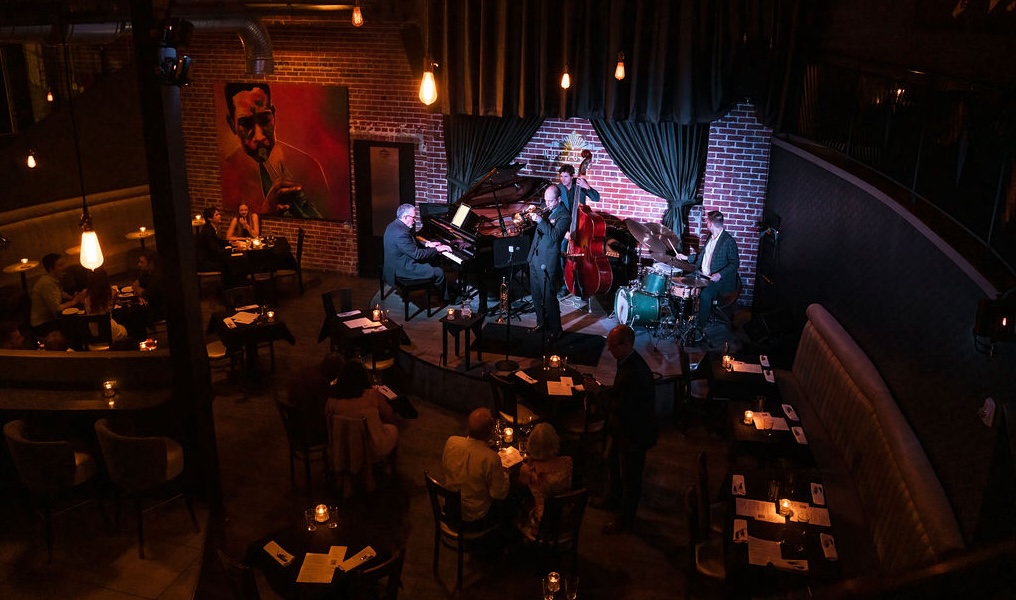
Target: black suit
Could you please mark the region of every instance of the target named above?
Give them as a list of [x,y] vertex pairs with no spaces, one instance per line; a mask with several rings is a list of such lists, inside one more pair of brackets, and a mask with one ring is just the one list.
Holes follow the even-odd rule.
[[[727,294],[736,290],[739,265],[739,255],[737,245],[733,237],[724,229],[720,233],[711,258],[710,270],[711,274],[719,273],[722,278],[718,281],[711,281],[701,292],[699,302],[699,318],[701,326],[711,317],[712,301],[720,295]],[[702,251],[692,260],[693,264],[701,270],[702,264],[705,254],[705,246]]]
[[655,391],[653,375],[645,360],[634,350],[629,356],[619,362],[613,386],[601,394],[601,400],[606,402],[608,430],[613,439],[608,459],[610,471],[610,488],[608,500],[620,506],[620,523],[629,529],[633,525],[642,490],[642,479],[647,451],[656,444],[657,434],[655,411]]
[[413,230],[400,220],[396,219],[387,226],[383,237],[384,253],[383,278],[388,284],[394,284],[396,276],[402,279],[425,279],[432,278],[438,289],[444,291],[445,278],[444,269],[425,263],[438,255],[438,251],[433,248],[421,247],[415,238]]
[[557,299],[555,282],[559,279],[560,250],[562,241],[571,224],[570,215],[561,203],[545,218],[536,224],[533,242],[530,248],[528,258],[530,278],[530,289],[537,318],[537,325],[545,327],[548,332],[553,334],[561,331],[560,305]]
[[196,260],[198,271],[220,271],[225,272],[230,253],[226,248],[230,244],[225,240],[219,237],[213,224],[206,221],[200,229],[196,241]]

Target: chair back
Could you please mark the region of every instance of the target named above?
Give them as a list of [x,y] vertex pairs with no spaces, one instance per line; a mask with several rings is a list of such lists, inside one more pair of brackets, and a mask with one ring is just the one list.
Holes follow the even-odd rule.
[[352,293],[352,288],[343,288],[322,293],[321,294],[324,313],[324,319],[319,334],[318,343],[335,334],[339,321],[337,317],[337,313],[351,311],[353,306]]
[[517,390],[515,382],[510,376],[503,376],[493,372],[488,372],[487,378],[491,388],[495,417],[500,414],[507,415],[512,423],[517,423],[518,419]]
[[462,526],[461,505],[461,493],[445,487],[426,471],[424,471],[425,481],[431,505],[435,528],[443,533],[457,535]]
[[304,228],[300,227],[298,230],[298,235],[296,255],[296,270],[300,271],[302,267],[302,257],[306,232]]
[[110,479],[118,486],[129,492],[145,491],[160,486],[168,481],[168,448],[164,438],[156,437],[135,437],[119,434],[111,429],[106,419],[99,419],[94,426]]
[[246,306],[257,303],[254,289],[252,286],[241,286],[228,289],[223,292],[223,301],[228,311],[235,311],[237,307]]
[[383,562],[366,569],[356,571],[355,590],[353,597],[357,599],[384,600],[397,600],[399,588],[401,587],[401,578],[405,556],[405,547],[394,550],[389,558]]
[[317,427],[313,421],[317,416],[306,415],[298,406],[280,398],[276,398],[276,405],[283,423],[289,445],[292,450],[298,450],[305,453],[313,446],[323,445],[326,441],[326,429],[322,427]]
[[86,350],[109,350],[112,345],[112,323],[110,313],[106,312],[100,314],[80,316],[82,348]]
[[685,506],[687,514],[687,528],[689,532],[689,546],[692,550],[691,555],[691,559],[694,567],[695,556],[694,549],[697,545],[705,540],[708,532],[704,529],[708,525],[702,521],[699,507],[700,503],[698,488],[695,484],[687,487],[685,494]]
[[221,549],[217,549],[217,554],[225,575],[226,581],[234,600],[260,600],[260,595],[253,569],[248,565],[236,560],[224,553]]
[[26,422],[16,419],[4,425],[3,432],[20,480],[33,494],[44,495],[74,486],[75,466],[74,450],[70,443],[65,441],[36,441],[28,439]]
[[534,543],[560,549],[577,548],[581,525],[588,499],[588,491],[583,488],[548,497],[545,501],[544,511]]
[[711,521],[710,514],[710,498],[708,480],[708,465],[705,451],[698,453],[697,462],[697,514],[704,527],[708,527]]
[[330,416],[328,424],[329,445],[333,469],[336,474],[347,473],[355,475],[363,471],[370,472],[369,466],[386,459],[379,449],[384,435],[382,422],[376,409],[372,408],[363,411],[359,414],[347,415],[334,414]]

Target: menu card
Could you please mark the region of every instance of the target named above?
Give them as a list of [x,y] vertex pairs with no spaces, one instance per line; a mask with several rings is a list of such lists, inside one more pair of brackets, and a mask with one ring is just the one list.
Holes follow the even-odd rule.
[[762,366],[759,364],[745,362],[744,361],[732,361],[732,367],[734,372],[752,373],[761,374],[762,372]]
[[810,521],[812,525],[827,527],[831,527],[831,523],[828,509],[816,507],[812,507],[810,510]]
[[333,564],[330,554],[312,553],[307,553],[305,557],[299,573],[297,577],[297,582],[312,583],[330,583],[334,575],[335,564]]
[[752,518],[756,520],[779,524],[786,524],[786,518],[776,512],[776,507],[774,502],[741,498],[735,498],[735,514],[739,516],[744,516]]
[[379,322],[373,321],[366,317],[360,317],[362,318],[348,320],[341,322],[347,327],[352,329],[361,328],[375,328],[383,325]]
[[523,461],[523,459],[519,451],[514,446],[507,446],[498,452],[503,468],[507,469]]
[[749,536],[748,541],[748,558],[749,564],[762,566],[771,565],[780,569],[796,571],[808,571],[809,567],[807,560],[800,559],[790,560],[782,558],[780,543]]
[[547,381],[548,395],[557,395],[568,396],[572,395],[572,388],[570,385],[566,385],[563,381]]
[[253,313],[247,312],[238,312],[230,318],[233,322],[243,324],[248,324],[253,323],[257,319],[257,315]]

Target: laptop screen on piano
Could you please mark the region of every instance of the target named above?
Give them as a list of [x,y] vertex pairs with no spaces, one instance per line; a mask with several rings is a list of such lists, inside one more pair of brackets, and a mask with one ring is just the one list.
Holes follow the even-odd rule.
[[451,222],[454,227],[462,228],[471,209],[469,205],[463,203],[459,206],[454,215]]

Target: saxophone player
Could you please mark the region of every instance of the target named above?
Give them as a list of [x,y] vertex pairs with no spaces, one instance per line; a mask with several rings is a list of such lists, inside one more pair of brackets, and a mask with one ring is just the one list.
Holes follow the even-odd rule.
[[526,216],[536,224],[533,242],[528,257],[530,280],[530,287],[537,320],[536,325],[530,332],[545,331],[548,340],[555,341],[562,332],[560,308],[556,292],[560,275],[560,256],[562,241],[571,224],[571,218],[569,212],[560,201],[560,192],[557,186],[551,185],[544,191],[544,198],[547,214],[546,218],[540,211],[533,211]]

